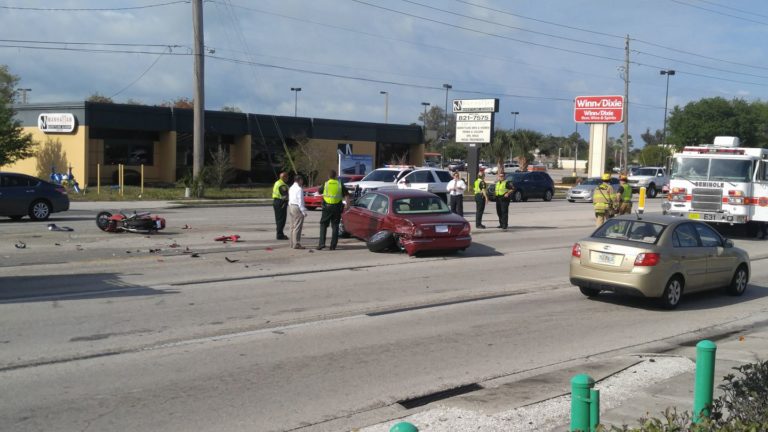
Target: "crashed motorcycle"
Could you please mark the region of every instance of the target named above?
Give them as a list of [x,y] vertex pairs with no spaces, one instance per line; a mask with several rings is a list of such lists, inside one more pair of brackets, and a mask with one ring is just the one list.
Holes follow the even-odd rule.
[[156,215],[152,215],[148,212],[144,212],[138,213],[134,211],[131,215],[120,212],[115,215],[107,211],[102,211],[97,215],[96,220],[97,225],[102,231],[109,232],[122,232],[124,231],[136,233],[152,233],[164,229],[166,225],[165,219]]

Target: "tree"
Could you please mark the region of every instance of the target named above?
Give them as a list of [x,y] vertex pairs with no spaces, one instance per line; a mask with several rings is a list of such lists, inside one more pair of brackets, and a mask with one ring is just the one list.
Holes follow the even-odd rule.
[[450,143],[445,146],[445,157],[450,160],[456,159],[460,159],[462,160],[466,159],[468,152],[466,145],[455,143]]
[[20,121],[15,119],[16,112],[12,107],[15,97],[16,92],[15,87],[19,80],[19,78],[9,72],[7,66],[3,65],[0,68],[0,166],[8,165],[20,160],[34,156],[34,149],[35,143],[30,133],[24,133]]
[[318,178],[322,157],[320,146],[316,145],[310,145],[309,139],[303,135],[291,137],[288,141],[295,143],[288,150],[290,154],[290,158],[293,162],[293,167],[291,167],[288,156],[285,157],[283,163],[283,170],[290,172],[295,170],[295,174],[303,174],[306,179],[306,184],[310,186],[314,185]]
[[493,161],[503,171],[504,162],[511,153],[512,135],[511,131],[505,130],[497,130],[493,136],[492,142],[484,145],[481,147],[482,157],[489,161]]
[[534,160],[532,153],[539,145],[543,139],[543,135],[536,131],[525,129],[518,129],[513,135],[513,147],[515,155],[517,156],[521,171],[526,171],[529,161]]
[[673,144],[679,148],[686,145],[693,145],[713,142],[715,136],[734,136],[739,137],[743,146],[760,147],[768,146],[768,109],[765,102],[758,101],[750,103],[740,99],[727,100],[720,97],[703,99],[689,103],[683,108],[675,106],[668,120],[668,142]]
[[650,128],[647,128],[645,132],[641,136],[642,140],[644,141],[645,145],[654,145],[663,144],[664,139],[664,135],[662,130],[656,130],[653,134],[650,132]]
[[142,102],[142,101],[131,98],[130,98],[125,101],[125,104],[132,105],[137,105],[142,106],[147,105]]
[[[425,134],[427,130],[432,130],[437,131],[437,136],[442,136],[445,126],[446,114],[444,109],[438,106],[433,106],[427,111],[426,120],[423,112],[419,114],[419,121],[421,124],[425,124]],[[455,115],[449,114],[447,119],[448,121],[448,139],[452,138],[455,134]]]
[[109,97],[102,95],[98,92],[95,92],[86,99],[86,101],[90,102],[99,103],[109,103],[111,104],[115,102]]
[[186,97],[180,97],[170,101],[166,101],[159,105],[165,107],[170,107],[184,109],[194,109],[194,100]]
[[36,166],[37,176],[41,178],[48,178],[50,174],[54,172],[59,173],[67,173],[69,165],[66,153],[63,149],[60,139],[47,138],[46,142],[38,148],[35,155],[36,159]]
[[229,153],[224,150],[223,146],[219,145],[216,151],[211,151],[211,163],[209,167],[208,174],[211,183],[216,186],[217,186],[220,191],[226,183],[234,177],[234,171]]
[[671,149],[669,148],[658,145],[646,145],[641,151],[639,157],[641,165],[652,166],[664,166],[667,159],[671,153]]

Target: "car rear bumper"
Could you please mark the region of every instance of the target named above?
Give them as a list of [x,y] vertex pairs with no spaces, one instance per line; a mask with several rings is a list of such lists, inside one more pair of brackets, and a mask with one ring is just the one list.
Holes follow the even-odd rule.
[[471,236],[460,236],[462,237],[439,238],[416,238],[402,239],[401,242],[403,247],[409,255],[424,251],[439,250],[452,250],[465,249],[471,245]]
[[306,196],[304,197],[305,207],[312,209],[314,209],[322,206],[322,196]]
[[667,280],[661,275],[667,272],[659,268],[645,267],[635,267],[631,272],[620,272],[604,270],[583,266],[577,258],[572,258],[569,276],[571,284],[588,288],[597,289],[630,295],[645,297],[661,297]]

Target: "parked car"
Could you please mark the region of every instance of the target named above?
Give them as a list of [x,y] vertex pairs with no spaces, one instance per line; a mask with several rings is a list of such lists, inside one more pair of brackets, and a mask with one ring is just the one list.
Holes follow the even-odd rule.
[[415,169],[413,166],[392,166],[374,169],[359,181],[350,182],[345,185],[350,192],[354,193],[354,197],[358,198],[366,193],[366,192],[383,188],[396,188],[398,180]]
[[448,183],[452,180],[451,172],[447,170],[430,168],[419,168],[400,177],[397,182],[398,189],[415,189],[435,193],[447,202]]
[[[592,202],[594,190],[602,181],[600,177],[593,177],[585,180],[569,189],[566,194],[566,199],[570,202],[580,201],[587,202]],[[619,179],[612,177],[609,182],[616,193],[618,193],[620,185]]]
[[580,240],[573,245],[570,266],[570,282],[578,287],[584,296],[593,297],[604,291],[653,298],[657,298],[661,306],[668,309],[677,307],[682,295],[708,289],[725,288],[728,293],[735,296],[741,295],[746,289],[750,273],[750,260],[747,252],[734,246],[732,241],[723,237],[715,230],[704,222],[659,215],[638,217],[631,215],[624,215],[609,220],[595,231],[591,236]]
[[27,214],[32,220],[47,220],[52,213],[69,210],[70,204],[66,189],[62,186],[58,185],[24,174],[5,172],[0,172],[0,216],[5,216],[18,221]]
[[369,249],[377,252],[391,247],[406,251],[410,256],[428,250],[464,250],[471,245],[470,224],[462,217],[453,213],[442,199],[436,195],[428,192],[410,189],[389,189],[369,192],[357,200],[344,211],[339,233],[344,236],[352,236],[368,242]]
[[[511,200],[515,202],[526,201],[531,198],[540,198],[546,201],[551,201],[554,195],[554,182],[550,176],[544,172],[516,172],[505,174],[505,179],[512,182],[514,186],[514,191],[511,196]],[[495,183],[488,185],[488,193],[490,201],[495,201]]]
[[[322,195],[318,194],[319,186],[312,187],[307,187],[303,188],[305,207],[309,210],[315,210],[322,207]],[[359,181],[365,176],[361,175],[339,175],[339,179],[349,192],[349,188],[347,185],[351,182]]]
[[663,184],[668,182],[669,178],[664,168],[660,167],[644,167],[636,169],[628,178],[628,181],[634,192],[638,192],[641,187],[646,187],[646,195],[650,198],[655,198],[661,189]]
[[466,169],[466,163],[463,161],[451,161],[448,166],[449,171],[465,171]]

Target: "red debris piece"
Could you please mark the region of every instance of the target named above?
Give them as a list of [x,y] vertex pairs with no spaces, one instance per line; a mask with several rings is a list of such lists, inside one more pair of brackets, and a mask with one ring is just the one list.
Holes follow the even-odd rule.
[[220,241],[225,243],[228,242],[239,242],[240,236],[236,234],[234,235],[221,236],[214,239],[216,241]]

